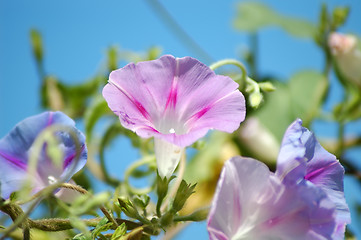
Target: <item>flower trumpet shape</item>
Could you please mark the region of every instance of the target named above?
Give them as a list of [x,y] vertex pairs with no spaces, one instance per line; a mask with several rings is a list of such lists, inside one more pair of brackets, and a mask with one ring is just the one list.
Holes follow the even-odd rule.
[[140,136],[146,138],[155,136],[155,151],[159,173],[161,177],[170,177],[179,162],[182,148],[190,145],[206,134],[209,129],[215,129],[228,132],[234,132],[245,117],[245,101],[243,95],[238,89],[238,84],[227,76],[217,75],[209,68],[197,60],[191,57],[175,58],[167,54],[156,60],[129,64],[122,68],[114,71],[110,74],[109,83],[103,88],[103,95],[112,111],[119,116],[120,122],[124,127],[136,132]]
[[[45,113],[30,117],[17,124],[5,137],[0,140],[0,171],[1,197],[7,200],[12,192],[20,190],[26,182],[31,181],[32,193],[36,193],[45,187],[58,181],[66,182],[85,165],[87,157],[87,149],[85,143],[85,137],[80,131],[76,129],[74,121],[64,114],[60,112],[43,112]],[[36,157],[37,159],[36,171],[29,177],[29,159],[34,150],[34,143],[40,134],[49,127],[55,125],[64,127],[60,130],[56,130],[54,134],[57,144],[56,148],[62,152],[62,163],[56,164],[49,155],[48,144],[44,142],[41,150]],[[74,133],[73,135],[63,129],[67,128]],[[74,141],[78,142],[79,148],[78,150]],[[77,150],[82,151],[77,154]]]
[[312,133],[302,126],[300,120],[296,120],[288,129],[285,134],[277,161],[277,169],[275,173],[270,172],[266,165],[256,160],[248,158],[235,157],[226,162],[220,178],[208,218],[208,231],[211,239],[224,240],[228,239],[237,240],[245,239],[260,240],[278,239],[282,240],[291,239],[299,240],[328,239],[344,239],[345,224],[350,223],[350,214],[343,194],[343,180],[344,170],[336,158],[321,147]]

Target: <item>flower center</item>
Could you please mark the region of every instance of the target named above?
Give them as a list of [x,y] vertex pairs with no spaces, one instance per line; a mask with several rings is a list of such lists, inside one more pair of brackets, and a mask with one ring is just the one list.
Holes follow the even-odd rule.
[[55,184],[57,181],[57,179],[53,176],[49,175],[51,176],[48,176],[48,183],[51,184]]
[[174,117],[174,113],[170,112],[163,116],[157,121],[156,120],[155,126],[158,131],[164,134],[178,134],[176,135],[184,134],[188,131],[187,130],[185,126],[183,121],[179,120],[175,115]]

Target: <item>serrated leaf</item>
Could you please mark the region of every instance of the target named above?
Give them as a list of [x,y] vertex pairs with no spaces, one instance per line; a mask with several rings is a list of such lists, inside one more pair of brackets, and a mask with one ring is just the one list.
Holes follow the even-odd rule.
[[92,232],[91,235],[93,240],[102,232],[106,231],[111,229],[113,225],[113,223],[109,222],[107,218],[105,217],[101,219],[95,228]]
[[196,186],[196,184],[190,185],[192,184],[186,184],[188,183],[184,180],[182,180],[180,185],[178,189],[172,205],[172,208],[174,212],[176,212],[180,211],[183,207],[188,198],[194,193],[194,190]]
[[117,228],[114,232],[111,238],[111,240],[117,240],[119,239],[126,234],[127,228],[125,224],[126,223],[122,223],[121,225],[117,227]]
[[244,31],[252,32],[256,32],[265,27],[274,26],[280,27],[287,32],[295,37],[312,38],[315,32],[315,26],[311,23],[305,20],[297,18],[282,15],[278,13],[266,5],[258,2],[243,2],[238,5],[238,12],[235,20],[234,21],[234,27],[239,30]]
[[143,234],[143,227],[139,227],[135,229],[123,236],[119,238],[113,240],[141,240],[141,238]]
[[71,239],[74,240],[91,240],[91,238],[89,238],[82,233],[76,235]]

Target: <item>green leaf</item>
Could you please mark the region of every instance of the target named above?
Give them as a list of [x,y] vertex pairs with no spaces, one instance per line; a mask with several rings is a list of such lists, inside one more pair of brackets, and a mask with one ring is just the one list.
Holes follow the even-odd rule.
[[113,70],[117,69],[118,61],[118,48],[115,46],[111,46],[113,47],[109,47],[108,52],[108,67],[109,71],[113,71]]
[[226,141],[230,139],[231,135],[223,132],[214,131],[201,151],[197,152],[195,156],[187,164],[184,179],[190,182],[201,182],[210,179],[214,174],[214,167],[217,163],[219,159],[221,152],[222,146]]
[[119,240],[120,238],[121,237],[125,235],[127,230],[127,228],[125,224],[126,223],[122,223],[121,225],[117,227],[117,228],[114,232],[111,238],[111,240]]
[[71,239],[74,240],[90,240],[92,239],[86,236],[82,233],[81,233],[76,235]]
[[196,186],[196,184],[190,185],[192,184],[186,184],[188,183],[184,180],[183,179],[178,189],[172,205],[172,209],[175,213],[181,210],[183,207],[188,198],[194,193],[194,190]]
[[33,53],[37,62],[40,63],[43,61],[43,47],[42,38],[40,32],[34,29],[33,28],[30,32],[30,37]]
[[255,114],[264,126],[270,130],[280,143],[281,142],[284,132],[291,122],[292,122],[297,118],[301,118],[305,126],[308,126],[312,120],[317,114],[323,99],[328,84],[326,79],[321,73],[310,71],[306,71],[295,74],[288,83],[274,82],[277,91],[268,94],[264,104]]
[[150,47],[147,52],[147,60],[153,60],[159,58],[160,54],[161,54],[162,50],[160,47],[154,46],[152,47]]
[[344,25],[349,15],[350,9],[349,7],[337,7],[333,10],[332,17],[332,26],[333,30],[338,30],[336,29]]
[[315,26],[311,23],[305,20],[297,18],[287,16],[283,16],[267,6],[261,3],[255,2],[243,2],[238,5],[238,12],[235,20],[234,21],[234,26],[237,30],[251,32],[256,32],[265,27],[278,26],[290,34],[296,37],[307,38],[312,38],[315,32]]
[[69,219],[72,226],[77,229],[81,231],[82,233],[77,235],[72,239],[74,240],[92,240],[91,234],[89,233],[87,225],[79,218],[74,216],[70,216]]
[[119,238],[115,238],[114,240],[141,240],[143,233],[143,227],[140,227],[136,228],[130,232],[123,236]]
[[278,24],[284,30],[295,37],[304,38],[311,38],[315,35],[316,28],[313,24],[305,20],[288,17],[280,17]]
[[91,194],[83,195],[79,196],[73,203],[71,206],[71,213],[74,215],[79,216],[83,214],[88,213],[92,211],[110,200],[110,193],[106,192],[105,192],[94,195],[89,195]]
[[66,105],[66,109],[65,107],[66,112],[70,117],[75,118],[82,117],[85,111],[87,104],[88,98],[96,94],[98,94],[98,90],[102,81],[104,77],[99,76],[90,80],[78,85],[72,86],[63,84],[64,94],[64,98]]
[[105,217],[103,217],[99,222],[95,228],[92,232],[91,235],[93,240],[102,232],[107,231],[111,229],[113,225],[113,223],[109,222],[107,218]]
[[328,87],[328,83],[326,78],[321,73],[309,71],[310,72],[301,72],[293,76],[290,81],[289,86],[290,90],[292,107],[293,117],[298,117],[302,119],[305,126],[309,125],[311,121],[317,114],[323,99],[326,91]]
[[60,110],[64,112],[72,118],[77,118],[82,117],[88,104],[89,98],[98,94],[99,87],[104,80],[104,76],[97,76],[83,83],[76,85],[70,85],[62,83],[61,81],[53,77],[45,77],[42,88],[42,103],[44,107],[48,107],[54,110]]

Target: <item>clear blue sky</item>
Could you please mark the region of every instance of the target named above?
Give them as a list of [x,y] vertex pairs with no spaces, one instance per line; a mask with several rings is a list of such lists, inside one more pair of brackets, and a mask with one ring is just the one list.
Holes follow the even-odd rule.
[[[113,0],[100,1],[90,0],[65,0],[59,1],[37,0],[0,0],[0,137],[4,136],[15,124],[26,117],[41,112],[39,93],[40,81],[37,74],[29,42],[29,32],[31,28],[36,28],[42,33],[45,47],[45,68],[48,74],[52,74],[69,83],[78,83],[91,77],[101,69],[104,62],[106,49],[111,45],[116,45],[123,49],[132,50],[141,52],[154,45],[162,47],[164,53],[168,53],[178,57],[189,56],[200,58],[185,46],[166,26],[149,6],[148,1],[135,0],[131,1]],[[236,13],[236,5],[239,1],[230,0],[226,1],[193,0],[171,1],[160,0],[166,8],[194,40],[214,59],[235,58],[239,55],[239,51],[247,45],[247,36],[232,29],[231,23]],[[288,35],[278,28],[267,28],[260,33],[260,70],[262,74],[274,74],[286,79],[297,70],[304,68],[322,69],[322,54],[311,41],[296,39]],[[288,15],[305,18],[313,22],[317,21],[322,1],[318,0],[290,1],[276,1],[266,0],[265,2],[278,11]],[[346,32],[355,32],[361,35],[361,2],[353,0],[327,0],[329,7],[340,5],[352,5],[351,13],[348,23],[342,30]],[[178,239],[195,239],[194,231],[199,235],[199,239],[206,239],[207,235],[204,223],[202,228],[196,227]],[[117,146],[118,151],[126,149],[129,144],[124,140],[121,146]],[[129,162],[138,155],[133,151],[129,151]]]

